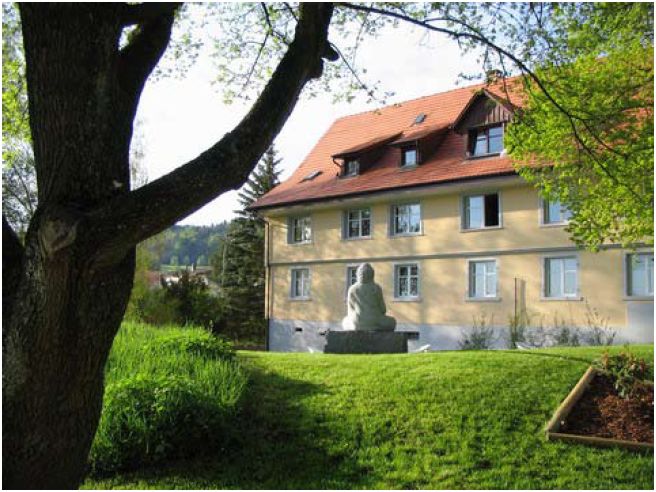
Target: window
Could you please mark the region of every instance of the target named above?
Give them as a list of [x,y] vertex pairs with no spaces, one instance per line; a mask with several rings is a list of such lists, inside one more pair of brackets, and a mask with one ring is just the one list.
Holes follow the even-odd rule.
[[310,216],[305,216],[301,217],[296,217],[290,218],[289,229],[289,243],[293,243],[298,244],[303,243],[307,243],[311,241],[311,220]]
[[469,132],[469,155],[474,157],[501,153],[503,150],[503,125],[497,125],[484,128],[474,129]]
[[543,224],[562,224],[567,222],[571,217],[571,212],[558,201],[542,200]]
[[297,268],[291,270],[291,299],[310,299],[310,273],[308,268]]
[[486,260],[482,261],[473,261],[469,262],[469,283],[468,296],[473,299],[496,298],[497,294],[497,269],[495,260]]
[[359,172],[359,161],[357,160],[349,160],[345,162],[344,172],[344,176],[356,176]]
[[491,194],[466,196],[463,201],[463,228],[468,230],[471,229],[481,229],[491,227],[499,227],[500,223],[500,215],[499,196],[496,192]]
[[365,208],[363,209],[359,209],[349,210],[344,213],[343,236],[346,239],[354,239],[370,237],[371,235],[371,212],[369,208]]
[[421,231],[421,213],[420,204],[414,203],[415,204],[394,205],[391,209],[391,221],[392,223],[391,232],[393,236],[400,235],[410,235],[419,234]]
[[627,290],[627,296],[642,296],[646,297],[654,295],[654,257],[653,253],[626,254]]
[[316,170],[318,171],[313,171],[304,177],[301,181],[301,182],[310,181],[322,174],[322,171],[320,171]]
[[397,299],[418,299],[419,295],[419,266],[415,263],[410,264],[405,264],[395,265],[394,274],[394,287],[395,285],[394,296]]
[[578,290],[578,262],[576,257],[553,257],[545,259],[544,268],[544,296],[547,298],[559,298],[576,297]]
[[417,149],[414,145],[410,147],[405,147],[401,149],[402,155],[401,167],[407,167],[414,166],[418,164],[418,154]]
[[348,292],[349,288],[357,282],[357,272],[358,266],[347,266],[346,271],[346,284],[345,297],[348,297]]

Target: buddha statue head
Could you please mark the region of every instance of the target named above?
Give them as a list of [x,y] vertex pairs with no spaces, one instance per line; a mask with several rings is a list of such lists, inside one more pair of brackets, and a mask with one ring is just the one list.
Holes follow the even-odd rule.
[[374,277],[374,270],[369,263],[362,263],[357,270],[357,281],[360,283],[373,283]]

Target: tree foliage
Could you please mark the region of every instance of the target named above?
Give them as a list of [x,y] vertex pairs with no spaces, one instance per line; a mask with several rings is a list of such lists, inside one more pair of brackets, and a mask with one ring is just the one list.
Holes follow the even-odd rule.
[[653,128],[653,4],[603,4],[591,3],[573,7],[565,3],[557,7],[553,15],[566,34],[553,40],[547,57],[536,71],[543,83],[549,87],[550,94],[566,111],[559,110],[532,80],[527,81],[527,105],[510,128],[508,142],[511,154],[517,161],[522,176],[540,189],[545,198],[559,200],[574,213],[567,230],[579,245],[595,249],[606,241],[618,242],[626,246],[646,241],[653,244],[653,183],[654,177]]
[[273,146],[270,146],[238,196],[243,209],[238,212],[240,216],[231,223],[222,246],[216,253],[212,261],[213,266],[221,287],[221,296],[224,300],[225,318],[225,334],[237,339],[262,342],[265,331],[264,309],[265,287],[265,275],[264,252],[265,229],[264,220],[248,209],[251,204],[278,184],[280,172],[278,168],[280,161]]

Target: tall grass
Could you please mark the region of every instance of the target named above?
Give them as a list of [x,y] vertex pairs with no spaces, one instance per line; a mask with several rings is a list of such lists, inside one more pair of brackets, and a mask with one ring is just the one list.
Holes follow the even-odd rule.
[[102,416],[90,456],[92,471],[98,474],[136,467],[213,450],[224,441],[231,419],[237,412],[247,381],[246,375],[234,359],[234,352],[230,343],[216,337],[201,328],[169,326],[156,328],[144,324],[125,322],[115,339],[106,368],[106,389]]

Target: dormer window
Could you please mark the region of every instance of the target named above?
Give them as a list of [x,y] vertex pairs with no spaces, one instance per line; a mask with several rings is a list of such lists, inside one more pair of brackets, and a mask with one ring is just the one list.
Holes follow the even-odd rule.
[[401,163],[401,167],[407,167],[416,166],[418,163],[418,154],[416,146],[408,146],[401,149],[402,154]]
[[348,160],[345,162],[344,169],[344,176],[355,176],[359,174],[359,161],[357,160]]
[[503,150],[503,125],[496,125],[482,128],[478,128],[470,130],[469,137],[469,154],[471,157],[475,157],[501,153]]

